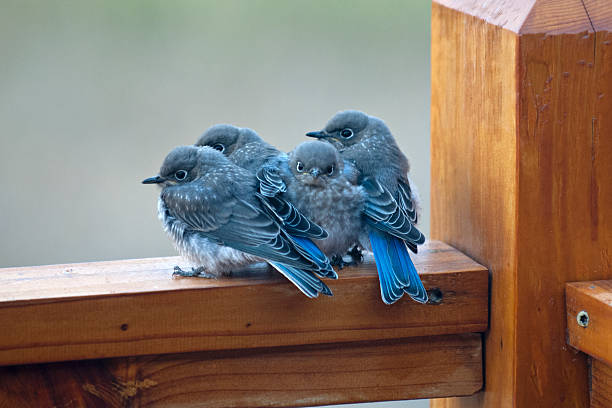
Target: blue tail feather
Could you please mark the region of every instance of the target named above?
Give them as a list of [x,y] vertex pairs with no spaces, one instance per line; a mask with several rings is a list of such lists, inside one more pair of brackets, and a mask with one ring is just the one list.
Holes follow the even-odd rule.
[[426,303],[428,299],[427,293],[424,287],[409,255],[408,249],[404,241],[394,236],[382,231],[372,230],[369,234],[370,241],[376,262],[379,275],[382,296],[385,303],[390,304],[398,300],[405,291],[414,300],[421,303]]
[[408,274],[410,281],[410,286],[407,288],[405,290],[412,299],[420,303],[428,303],[428,295],[424,287],[416,269],[410,257],[408,252],[406,250],[406,257],[409,262],[409,267]]
[[391,262],[391,260],[388,254],[388,238],[385,233],[374,230],[369,233],[370,241],[372,248],[378,271],[382,298],[385,304],[391,304],[398,300],[403,294],[402,287]]
[[386,235],[387,243],[387,253],[390,259],[394,271],[402,287],[405,288],[410,285],[409,272],[409,264],[411,264],[410,257],[403,254],[407,255],[406,246],[402,240],[390,235]]

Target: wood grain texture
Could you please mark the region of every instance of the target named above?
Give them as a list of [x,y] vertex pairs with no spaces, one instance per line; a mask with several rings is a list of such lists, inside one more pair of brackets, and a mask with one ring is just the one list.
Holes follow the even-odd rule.
[[212,280],[193,278],[171,279],[172,267],[181,259],[175,258],[123,261],[0,270],[0,365],[210,350],[281,346],[383,339],[442,334],[481,332],[487,328],[488,271],[456,250],[442,243],[430,242],[413,258],[426,288],[440,290],[443,297],[441,304],[420,305],[407,298],[387,307],[381,300],[377,274],[373,263],[343,270],[339,281],[327,281],[335,296],[308,300],[288,282],[276,274],[252,273],[226,279]]
[[527,407],[535,401],[546,401],[540,406],[563,407],[588,407],[587,360],[566,346],[565,282],[612,278],[609,254],[612,250],[612,185],[609,181],[612,177],[612,138],[607,137],[612,130],[609,114],[612,110],[612,78],[609,74],[612,57],[611,47],[600,42],[605,33],[549,35],[532,34],[520,36],[519,69],[519,156],[518,235],[517,247],[518,259],[516,280],[518,289],[516,350],[517,354],[516,383],[517,406]]
[[[489,406],[502,408],[512,406],[514,359],[512,349],[515,342],[516,262],[516,197],[517,192],[516,145],[516,67],[513,63],[517,52],[517,40],[514,34],[474,17],[454,11],[434,3],[432,11],[432,47],[431,150],[432,160],[431,181],[431,235],[446,242],[488,265],[491,275],[491,315],[489,331],[486,336],[485,362],[495,370],[485,370],[487,391],[484,396]],[[432,406],[443,407],[437,400]]]
[[9,367],[0,368],[0,407],[176,407],[267,407],[306,406],[472,394],[482,388],[482,343],[480,334],[412,338],[401,340],[247,350],[191,353],[176,355],[150,356]]
[[593,31],[592,25],[586,11],[582,0],[536,0],[534,4],[518,32],[521,34],[544,34],[548,35],[581,33]]
[[486,336],[485,392],[474,398],[431,403],[435,407],[532,407],[535,401],[542,407],[588,407],[587,361],[566,346],[564,284],[569,281],[611,278],[612,216],[609,204],[612,200],[612,161],[604,159],[612,155],[612,110],[612,89],[610,32],[595,32],[591,21],[598,21],[597,27],[608,27],[612,2],[598,3],[599,9],[582,8],[589,26],[583,29],[562,21],[569,13],[580,14],[577,6],[560,7],[567,2],[536,1],[518,31],[513,32],[464,13],[434,4],[432,22],[432,237],[446,241],[490,268],[492,276],[490,329]]
[[492,0],[488,1],[472,0],[433,0],[438,4],[457,11],[479,18],[492,25],[520,34],[538,33],[551,35],[556,34],[578,33],[593,30],[591,22],[585,10],[585,2],[594,15],[604,16],[612,10],[607,0],[592,0],[583,2],[582,0]]
[[513,32],[518,32],[523,24],[529,13],[537,0],[491,0],[487,1],[473,0],[433,0],[434,7],[440,6],[457,11],[463,14],[481,19],[493,26],[497,26]]
[[612,6],[609,0],[582,0],[592,23],[594,31],[599,32],[612,31]]
[[592,386],[591,393],[591,403],[590,408],[608,408],[612,407],[612,367],[604,362],[594,359],[592,360],[591,373]]
[[[612,280],[602,281],[580,282],[566,284],[566,308],[568,335],[568,343],[573,347],[612,366]],[[589,319],[587,327],[583,327],[578,324],[577,317],[582,310],[588,313]]]

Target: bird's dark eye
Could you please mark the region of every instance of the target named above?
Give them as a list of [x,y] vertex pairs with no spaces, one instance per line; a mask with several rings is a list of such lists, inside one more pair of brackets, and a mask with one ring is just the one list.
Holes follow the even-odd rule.
[[187,175],[187,172],[184,170],[178,170],[175,174],[175,178],[179,181],[181,181],[185,179]]
[[349,138],[353,136],[353,131],[351,129],[347,128],[343,130],[342,129],[341,133],[340,133],[343,138]]
[[303,163],[298,161],[296,167],[296,168],[298,172],[302,172],[304,171],[304,167]]
[[329,176],[333,175],[334,171],[334,166],[332,165],[327,168],[327,173]]
[[225,146],[223,144],[217,143],[212,146],[212,148],[219,151],[223,153],[225,149]]

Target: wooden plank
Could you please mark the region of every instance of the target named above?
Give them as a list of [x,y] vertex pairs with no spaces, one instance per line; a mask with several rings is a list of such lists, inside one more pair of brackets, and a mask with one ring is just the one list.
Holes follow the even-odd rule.
[[252,272],[240,277],[215,280],[189,278],[171,279],[172,268],[180,259],[172,258],[108,262],[0,270],[0,365],[196,351],[343,342],[484,331],[487,327],[488,289],[488,271],[450,246],[438,242],[430,242],[413,258],[427,289],[439,289],[443,297],[440,304],[419,305],[407,298],[387,307],[381,300],[377,274],[373,263],[343,270],[339,281],[327,281],[336,296],[308,299],[280,276]]
[[604,362],[596,359],[592,359],[591,374],[591,381],[592,385],[591,392],[591,403],[590,408],[608,408],[612,407],[612,367]]
[[[583,352],[612,365],[612,280],[598,281],[570,283],[566,285],[566,299],[568,342],[571,346]],[[580,315],[581,322],[578,318],[581,311],[587,313]]]
[[612,155],[612,109],[612,59],[611,34],[604,31],[595,33],[591,21],[596,21],[599,27],[610,27],[612,2],[598,2],[598,8],[584,9],[595,2],[535,0],[524,10],[526,2],[455,0],[442,0],[456,10],[434,3],[432,17],[432,237],[449,243],[491,269],[491,323],[486,338],[486,387],[483,396],[444,402],[449,407],[532,407],[535,401],[542,407],[587,407],[588,403],[587,361],[565,345],[564,285],[569,281],[612,278],[612,213],[608,204],[612,201],[612,161],[605,159]]
[[0,368],[0,407],[175,407],[271,407],[304,406],[473,394],[482,387],[482,343],[480,334],[426,337],[387,341],[348,343],[280,348],[189,353],[177,355],[152,356],[8,367]]

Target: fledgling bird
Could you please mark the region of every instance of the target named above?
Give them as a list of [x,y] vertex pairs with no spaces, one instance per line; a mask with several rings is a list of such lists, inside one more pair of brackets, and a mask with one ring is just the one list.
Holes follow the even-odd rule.
[[[307,133],[307,136],[314,137],[328,142],[337,148],[342,158],[353,165],[359,173],[358,183],[364,190],[366,195],[364,211],[365,219],[369,227],[368,236],[377,265],[381,286],[381,292],[385,303],[392,303],[401,297],[404,291],[416,301],[426,304],[428,297],[408,252],[407,247],[416,253],[417,247],[425,241],[424,235],[416,228],[417,217],[417,208],[408,177],[409,165],[406,156],[402,153],[390,131],[383,121],[359,111],[350,110],[340,112],[330,119],[323,130]],[[368,244],[362,240],[362,246]]]
[[232,163],[220,152],[208,147],[181,146],[172,150],[165,159],[158,175],[144,180],[143,184],[158,184],[162,189],[158,203],[158,215],[166,232],[174,242],[180,253],[200,267],[186,273],[177,267],[174,272],[183,276],[216,277],[235,268],[253,263],[265,261],[285,276],[309,297],[317,297],[319,293],[331,295],[330,289],[313,274],[322,267],[309,255],[307,250],[297,244],[266,209],[257,190],[257,182],[253,174]]
[[[195,145],[200,146],[208,146],[223,153],[233,163],[252,173],[257,172],[262,166],[281,167],[287,160],[287,155],[265,141],[252,129],[238,127],[227,124],[218,124],[211,127],[200,136]],[[262,199],[270,213],[282,220],[283,227],[298,244],[309,251],[310,256],[317,260],[321,267],[322,277],[337,279],[337,275],[331,265],[329,260],[311,240],[324,240],[329,236],[326,231],[299,211],[291,201],[276,194],[277,190],[284,191],[284,185],[278,184],[272,184],[275,194],[262,194],[266,197]],[[259,187],[266,189],[269,184],[263,184]]]
[[262,139],[254,130],[247,128],[243,128],[227,124],[218,124],[212,126],[201,135],[195,144],[197,146],[208,146],[221,152],[225,155],[233,162],[241,167],[254,173],[265,163],[283,153]]
[[[341,266],[345,265],[342,257],[359,243],[363,228],[362,213],[365,204],[363,187],[357,185],[357,173],[350,163],[345,163],[337,151],[331,144],[314,141],[308,141],[300,144],[288,155],[288,171],[285,170],[283,180],[286,185],[286,195],[290,201],[294,203],[299,210],[327,231],[329,235],[327,239],[315,242],[326,255],[332,259],[332,263]],[[262,173],[257,173],[261,183]]]

